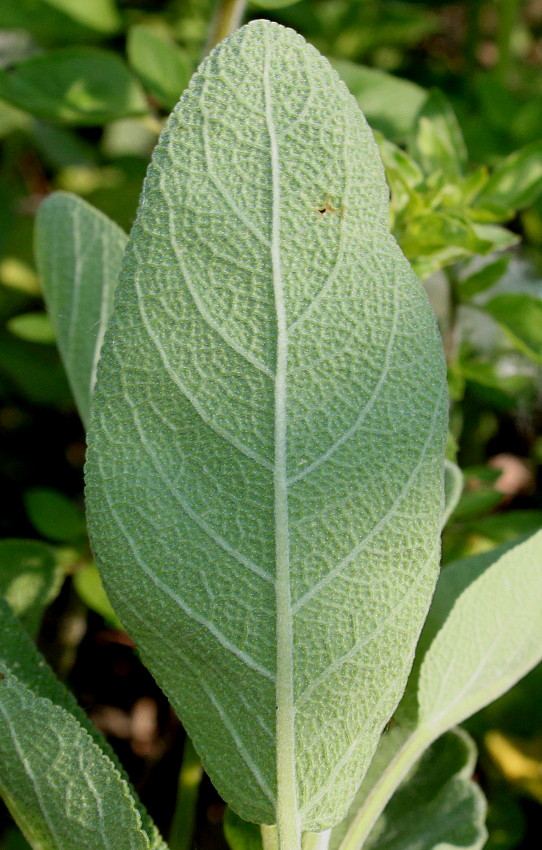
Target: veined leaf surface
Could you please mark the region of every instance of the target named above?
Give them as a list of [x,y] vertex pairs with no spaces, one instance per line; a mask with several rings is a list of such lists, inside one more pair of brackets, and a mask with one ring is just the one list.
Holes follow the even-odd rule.
[[282,847],[295,847],[299,830],[322,831],[343,818],[386,723],[402,692],[436,577],[443,492],[446,391],[440,341],[425,294],[388,231],[388,191],[373,137],[353,99],[327,62],[295,32],[258,20],[222,43],[203,64],[168,122],[154,154],[125,258],[113,317],[104,342],[89,442],[88,509],[93,545],[109,596],[155,677],[172,700],[220,793],[244,819],[278,824]]
[[5,601],[0,599],[0,729],[0,791],[16,820],[34,847],[44,850],[72,850],[116,847],[115,850],[166,850],[165,843],[129,785],[128,780],[109,745],[76,702],[73,696],[55,676]]
[[113,221],[78,197],[68,192],[56,192],[42,203],[37,216],[35,253],[48,310],[56,330],[58,345],[78,409],[84,424],[88,422],[98,360],[107,322],[110,317],[123,254],[126,246],[127,236]]

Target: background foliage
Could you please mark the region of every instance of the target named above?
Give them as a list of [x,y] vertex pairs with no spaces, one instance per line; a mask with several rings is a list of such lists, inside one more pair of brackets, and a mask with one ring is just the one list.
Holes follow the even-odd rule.
[[[0,398],[0,473],[7,503],[1,517],[0,584],[14,608],[22,598],[33,602],[18,612],[59,674],[68,680],[95,721],[111,739],[158,824],[167,831],[173,808],[183,735],[163,698],[140,666],[103,593],[88,550],[82,507],[83,433],[56,350],[52,325],[44,312],[33,256],[33,218],[42,199],[55,188],[75,192],[115,220],[125,231],[130,228],[148,160],[166,116],[182,92],[203,51],[213,10],[211,0],[85,0],[4,0],[0,6]],[[465,471],[464,493],[444,533],[444,562],[492,548],[542,527],[540,469],[542,462],[542,276],[542,3],[538,0],[465,0],[453,3],[419,0],[256,0],[248,6],[247,17],[268,17],[295,28],[331,59],[360,104],[378,138],[391,187],[393,232],[429,290],[444,338],[452,403],[449,454]],[[467,724],[482,748],[477,776],[490,800],[490,848],[539,847],[542,791],[542,671],[536,668],[522,683]],[[199,846],[219,846],[223,806],[206,784],[197,816]],[[23,847],[23,841],[4,815],[2,848]],[[41,611],[52,602],[40,627]]]

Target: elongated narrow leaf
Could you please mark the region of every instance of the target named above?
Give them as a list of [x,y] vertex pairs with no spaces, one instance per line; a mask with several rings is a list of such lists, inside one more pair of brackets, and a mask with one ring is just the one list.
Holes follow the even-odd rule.
[[165,850],[165,846],[150,818],[134,796],[110,747],[77,704],[71,693],[58,681],[4,601],[0,602],[0,791],[17,822],[33,846],[45,850],[75,850],[79,848],[146,848]]
[[149,839],[141,828],[141,821],[127,786],[110,761],[72,715],[45,699],[36,696],[12,674],[0,668],[0,778],[0,791],[15,820],[33,847],[43,850],[128,850],[150,850]]
[[429,729],[436,735],[467,718],[501,695],[530,670],[542,657],[542,531],[522,542],[504,545],[497,550],[461,560],[446,567],[438,584],[432,609],[421,639],[419,651],[421,662],[418,678],[415,669],[413,679],[417,682],[418,724]]
[[298,829],[322,831],[343,817],[401,692],[435,581],[443,500],[443,449],[445,438],[445,382],[440,342],[425,294],[388,232],[388,193],[373,137],[353,99],[325,59],[293,32],[262,20],[248,25],[218,47],[202,66],[169,121],[154,154],[127,252],[112,322],[106,334],[89,443],[88,506],[93,544],[109,596],[154,675],[172,700],[218,789],[244,819],[278,824],[285,846],[294,846]]
[[48,308],[57,333],[57,341],[79,412],[84,423],[88,422],[97,364],[107,322],[111,314],[114,293],[127,240],[123,231],[107,217],[76,196],[65,192],[57,192],[44,201],[38,211],[35,243],[36,259]]
[[[466,850],[479,850],[488,839],[484,824],[486,805],[481,789],[471,780],[476,760],[476,747],[464,730],[456,729],[445,734],[427,750],[398,788],[363,845],[363,849],[394,850],[448,850],[459,848]],[[359,850],[355,843],[348,843],[347,832],[357,805],[362,805],[370,789],[370,781],[366,788],[365,783],[351,808],[351,816],[333,830],[330,842],[330,850]]]
[[453,462],[446,460],[445,465],[445,475],[444,479],[445,485],[445,505],[442,520],[442,527],[444,528],[458,504],[463,490],[464,480],[463,474],[460,468]]

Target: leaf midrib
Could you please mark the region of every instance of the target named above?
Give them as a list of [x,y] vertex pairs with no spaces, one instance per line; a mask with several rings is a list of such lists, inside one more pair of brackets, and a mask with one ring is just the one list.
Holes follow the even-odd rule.
[[294,684],[293,657],[293,620],[290,571],[287,457],[287,385],[288,337],[280,245],[281,233],[280,198],[280,169],[278,141],[273,116],[270,76],[270,47],[266,31],[265,54],[263,73],[266,123],[269,137],[272,187],[271,261],[277,330],[277,344],[274,401],[274,505],[276,572],[275,596],[276,602],[276,631],[277,645],[276,696],[277,826],[281,850],[295,850],[300,844],[300,819],[297,801],[296,776]]

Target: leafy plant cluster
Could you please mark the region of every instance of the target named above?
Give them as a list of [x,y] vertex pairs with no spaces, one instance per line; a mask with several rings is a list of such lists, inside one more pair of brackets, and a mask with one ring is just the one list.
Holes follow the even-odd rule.
[[[180,479],[170,477],[171,447],[150,461],[146,443],[160,447],[177,414],[163,404],[164,387],[138,389],[155,406],[153,423],[134,418],[131,459],[123,454],[128,411],[108,409],[105,400],[125,394],[133,379],[130,353],[111,343],[103,365],[103,423],[95,422],[90,503],[94,542],[116,611],[110,605],[90,552],[81,505],[82,436],[71,410],[74,401],[85,428],[89,425],[96,370],[122,264],[124,277],[146,287],[165,254],[182,270],[190,240],[178,250],[167,239],[154,257],[143,226],[125,249],[147,163],[168,114],[185,88],[209,40],[210,3],[199,0],[144,10],[100,0],[86,3],[20,0],[1,4],[0,135],[3,143],[0,307],[4,328],[0,334],[1,423],[9,446],[2,475],[17,497],[7,513],[0,549],[1,625],[1,796],[24,835],[34,847],[165,847],[116,756],[45,662],[31,639],[38,639],[59,673],[67,674],[73,662],[68,646],[57,656],[47,645],[47,609],[66,607],[67,592],[114,627],[127,624],[144,659],[177,709],[228,806],[222,829],[231,849],[287,847],[289,814],[283,815],[282,836],[238,817],[269,825],[274,819],[257,797],[276,781],[262,741],[273,722],[274,697],[259,694],[270,713],[257,730],[242,726],[242,745],[207,744],[209,729],[194,706],[202,687],[198,635],[171,641],[140,617],[151,590],[139,583],[116,583],[128,556],[149,564],[156,554],[157,528],[152,533],[152,559],[137,536],[147,520],[130,505],[124,512],[122,491],[109,492],[100,462],[131,464],[134,482],[145,468],[164,498],[162,523]],[[468,66],[461,73],[435,65],[430,43],[443,22],[440,4],[260,0],[248,8],[251,18],[266,15],[297,29],[326,54],[356,99],[374,132],[391,192],[388,225],[429,293],[443,338],[451,403],[444,517],[437,510],[423,532],[428,542],[443,524],[443,569],[402,699],[382,738],[383,714],[368,701],[375,728],[366,734],[362,758],[369,770],[355,795],[351,777],[332,786],[315,772],[340,823],[324,834],[335,814],[311,815],[302,846],[352,850],[364,847],[516,847],[537,817],[540,721],[530,708],[542,692],[539,594],[542,511],[536,485],[542,450],[539,437],[542,342],[542,290],[537,280],[541,237],[542,151],[536,77],[505,40],[505,16],[495,31],[501,62],[484,74],[474,64],[483,40],[483,16],[470,21]],[[316,182],[296,251],[318,226],[323,266],[337,249],[333,233],[350,220],[351,202]],[[235,407],[239,386],[228,403],[227,383],[238,379],[239,368],[224,381],[224,412],[204,409],[218,429],[262,459],[264,420]],[[196,798],[188,777],[202,774],[188,737],[169,847],[190,846]],[[227,657],[205,663],[204,690],[228,671],[248,717],[256,681],[231,656],[238,634],[219,632]],[[211,211],[228,201],[230,223],[242,220],[257,241],[255,199],[221,192],[225,170],[203,203],[200,234]],[[168,558],[177,545],[167,521],[162,527],[164,573],[154,566],[158,616],[185,628],[172,612]],[[173,164],[187,185],[156,189],[167,197],[148,214],[168,222],[167,204],[183,208],[198,162],[186,167],[181,156]],[[163,327],[152,309],[140,319],[159,348],[172,338],[171,316]],[[219,707],[207,693],[206,712],[227,730],[230,707],[224,686]],[[137,326],[129,296],[121,294],[117,328]],[[229,335],[210,300],[199,304],[209,327]],[[50,444],[46,420],[62,432],[52,466],[42,460]],[[251,369],[265,377],[267,351],[250,343]],[[344,679],[326,699],[348,711],[348,687]],[[219,545],[243,519],[225,512],[221,536],[205,546]],[[322,127],[333,122],[323,82],[318,107]],[[6,827],[1,847],[26,847],[20,832]],[[182,474],[205,501],[205,488],[187,461]],[[249,236],[238,234],[246,261],[260,263]],[[232,246],[221,229],[221,272],[228,269]],[[407,670],[387,674],[398,702]],[[301,420],[309,415],[311,388],[300,386]],[[40,207],[33,254],[33,213],[50,189],[61,189]],[[413,443],[397,461],[397,481],[403,481]],[[482,791],[473,778],[477,745],[481,746]],[[242,328],[236,327],[234,358],[246,352]],[[274,662],[264,645],[256,665],[266,671]],[[421,45],[428,51],[423,75],[414,62]],[[308,689],[325,715],[325,698],[309,681]],[[425,605],[419,600],[411,630],[422,625]],[[438,390],[437,356],[426,370]],[[363,456],[378,482],[379,458]],[[201,556],[201,541],[192,539],[191,563]],[[152,357],[137,367],[159,375]],[[433,344],[421,324],[426,357]],[[201,442],[203,460],[218,449]],[[366,616],[386,619],[378,604]],[[115,385],[115,358],[125,372]],[[27,444],[37,436],[37,462]],[[493,704],[534,666],[530,676]],[[221,467],[231,470],[232,455],[226,454]],[[252,392],[263,391],[250,373]]]

